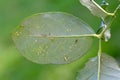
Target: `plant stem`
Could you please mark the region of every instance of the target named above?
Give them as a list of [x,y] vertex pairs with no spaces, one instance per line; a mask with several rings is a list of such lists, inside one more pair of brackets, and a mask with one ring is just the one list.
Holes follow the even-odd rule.
[[101,39],[99,39],[99,44],[98,57],[98,80],[100,80],[101,67],[101,55],[102,51],[101,44]]
[[[99,43],[98,57],[98,80],[100,80],[101,75],[100,77],[101,71],[101,59],[102,49],[101,45],[102,47],[101,40],[101,39],[104,34],[110,27],[113,21],[114,20],[117,13],[120,8],[120,3],[114,12],[114,16],[111,16],[110,20],[106,21],[108,20],[104,21],[106,22],[104,26],[105,26],[105,27],[101,33],[99,35],[98,33]],[[104,20],[105,20],[105,19],[104,18]]]
[[120,11],[120,3],[115,10],[114,13],[115,16],[118,12],[119,9]]
[[113,14],[115,15],[111,16],[109,17],[111,17],[110,20],[106,21],[108,20],[104,19],[102,20],[105,22],[105,26],[107,27],[103,28],[105,29],[98,35],[102,37],[106,30],[108,30],[111,26],[111,25],[114,20],[117,13],[119,12],[120,8],[120,3],[115,10]]

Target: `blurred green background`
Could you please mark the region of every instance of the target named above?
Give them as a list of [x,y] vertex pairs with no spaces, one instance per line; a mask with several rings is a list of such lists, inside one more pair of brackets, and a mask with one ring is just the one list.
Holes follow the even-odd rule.
[[[79,2],[79,0],[9,0],[0,0],[0,80],[75,80],[76,73],[84,64],[88,59],[89,57],[97,55],[97,51],[98,47],[97,41],[94,41],[93,46],[90,50],[87,55],[86,55],[82,58],[70,64],[62,65],[44,65],[33,63],[24,58],[17,50],[12,40],[11,35],[11,34],[16,27],[16,26],[20,24],[23,19],[27,17],[37,13],[44,12],[58,11],[67,12],[76,16],[82,19],[87,23],[96,31],[98,28],[100,24],[100,19],[94,16],[89,12],[87,8],[83,7]],[[116,18],[113,24],[112,25],[111,34],[112,32],[112,37],[110,41],[106,43],[103,42],[103,51],[113,56],[120,61],[120,52],[119,54],[120,48],[120,12],[116,17]],[[119,3],[118,0],[105,0],[108,1],[110,5],[109,4],[108,10],[112,13]],[[95,0],[96,2],[100,4],[102,0]]]

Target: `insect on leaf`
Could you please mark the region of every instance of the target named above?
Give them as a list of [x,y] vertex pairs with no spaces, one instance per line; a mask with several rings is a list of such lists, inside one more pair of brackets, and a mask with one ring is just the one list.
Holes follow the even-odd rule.
[[13,34],[13,39],[17,47],[23,56],[24,56],[28,59],[34,62],[42,64],[64,64],[69,63],[80,58],[82,56],[88,51],[92,44],[93,39],[94,38],[88,35],[90,34],[94,34],[94,32],[86,23],[79,19],[78,18],[66,13],[60,12],[46,12],[48,13],[43,13],[34,15],[24,20],[21,24]]
[[98,17],[105,18],[108,16],[113,16],[114,14],[106,12],[106,11],[93,0],[80,0],[80,3],[86,7],[90,10],[92,14]]
[[[115,59],[110,56],[106,54],[102,54],[101,61],[101,70],[99,76],[100,74],[100,80],[120,80],[120,69],[118,65],[118,64]],[[76,80],[99,80],[97,79],[98,71],[98,67],[97,69],[98,63],[98,58],[96,57],[94,58],[93,58],[87,62],[86,66],[79,72]]]

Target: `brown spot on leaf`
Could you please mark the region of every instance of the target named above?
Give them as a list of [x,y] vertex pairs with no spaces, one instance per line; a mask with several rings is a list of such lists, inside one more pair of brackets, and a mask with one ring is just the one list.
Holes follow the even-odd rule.
[[78,43],[78,39],[76,39],[75,42],[75,44]]

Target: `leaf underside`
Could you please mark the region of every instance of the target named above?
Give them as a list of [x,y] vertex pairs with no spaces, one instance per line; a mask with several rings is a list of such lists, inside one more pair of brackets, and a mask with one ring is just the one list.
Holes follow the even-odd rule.
[[[115,59],[110,56],[106,54],[102,54],[101,59],[101,73],[99,74],[100,76],[100,80],[120,80],[120,69],[118,65],[118,64]],[[97,80],[97,78],[98,72],[97,74],[98,70],[98,58],[96,57],[91,59],[86,63],[86,64],[84,68],[78,73],[77,78],[76,80]]]
[[100,6],[93,0],[79,0],[81,4],[88,8],[91,12],[92,14],[96,16],[101,18],[105,18],[110,15],[114,15],[112,14],[107,12]]
[[[24,56],[28,59],[34,62],[42,64],[64,64],[69,63],[73,61],[78,59],[86,53],[91,46],[92,44],[93,38],[88,36],[83,36],[81,35],[94,34],[94,32],[86,23],[79,19],[69,14],[61,12],[49,12],[47,13],[43,13],[34,15],[24,20],[22,24],[19,27],[13,34],[13,39],[17,47],[23,56]],[[82,37],[68,37],[66,36],[71,36],[73,35],[79,35]]]

